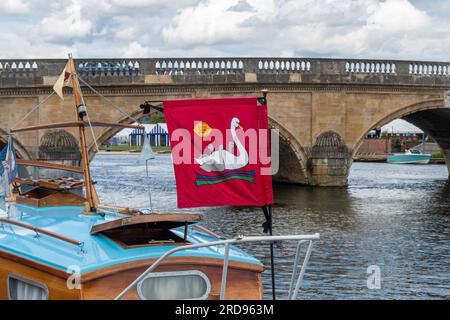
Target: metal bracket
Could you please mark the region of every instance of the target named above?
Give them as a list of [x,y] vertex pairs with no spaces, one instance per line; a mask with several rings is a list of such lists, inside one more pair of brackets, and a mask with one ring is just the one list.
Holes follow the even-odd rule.
[[86,253],[86,250],[85,252],[84,247],[85,243],[83,242],[81,242],[78,247],[79,247],[80,251],[77,253],[81,255]]

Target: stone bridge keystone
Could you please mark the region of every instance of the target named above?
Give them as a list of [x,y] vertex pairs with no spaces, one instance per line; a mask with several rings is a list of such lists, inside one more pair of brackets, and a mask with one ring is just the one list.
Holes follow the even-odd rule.
[[[450,62],[432,62],[352,59],[270,58],[250,58],[230,57],[223,58],[88,59],[78,59],[76,63],[80,77],[109,99],[110,103],[96,95],[86,86],[82,87],[90,112],[91,120],[109,120],[129,123],[133,121],[110,104],[118,105],[126,112],[134,117],[142,117],[140,106],[144,101],[204,97],[227,97],[260,95],[261,89],[268,89],[270,126],[280,131],[280,169],[274,180],[322,186],[346,186],[352,158],[368,131],[398,118],[403,118],[424,130],[438,142],[448,161],[450,158]],[[12,127],[74,120],[72,99],[61,100],[55,95],[23,122],[19,121],[51,92],[53,83],[65,66],[66,60],[12,59],[0,61],[0,140],[4,145],[8,131]],[[17,149],[20,156],[26,158],[55,157],[48,153],[53,148],[66,148],[67,160],[61,152],[57,157],[58,161],[76,161],[76,146],[70,137],[77,135],[76,131],[69,129],[63,132],[20,133],[15,135]],[[95,128],[94,133],[101,144],[117,133],[117,129]],[[93,140],[89,137],[91,157],[95,156]]]

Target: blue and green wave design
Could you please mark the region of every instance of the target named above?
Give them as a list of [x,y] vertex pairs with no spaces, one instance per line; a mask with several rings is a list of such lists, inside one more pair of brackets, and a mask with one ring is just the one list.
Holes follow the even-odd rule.
[[197,177],[196,184],[197,186],[208,185],[215,185],[224,182],[236,179],[241,180],[248,181],[253,183],[256,175],[254,171],[237,170],[233,170],[228,172],[216,175],[205,175],[197,173]]

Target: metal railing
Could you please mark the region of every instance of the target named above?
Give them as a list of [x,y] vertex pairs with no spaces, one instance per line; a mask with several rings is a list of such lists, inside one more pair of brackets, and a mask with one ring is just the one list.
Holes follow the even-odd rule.
[[[306,267],[310,258],[313,246],[313,241],[318,241],[321,235],[317,233],[310,235],[274,236],[260,236],[242,237],[198,244],[193,244],[175,248],[168,251],[157,260],[116,297],[115,300],[119,300],[122,298],[142,280],[150,273],[160,266],[162,262],[172,255],[177,252],[198,248],[218,246],[224,245],[225,246],[222,270],[220,300],[224,300],[227,281],[229,254],[230,245],[236,244],[285,241],[298,241],[288,295],[288,300],[296,300],[306,269]],[[300,269],[299,265],[300,251],[303,243],[308,243],[308,246]]]

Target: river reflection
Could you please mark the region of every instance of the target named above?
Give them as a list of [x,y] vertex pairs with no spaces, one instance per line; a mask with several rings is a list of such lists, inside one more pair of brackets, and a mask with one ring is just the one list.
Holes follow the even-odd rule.
[[[308,299],[411,299],[450,298],[450,186],[447,180],[447,168],[442,165],[428,165],[416,166],[373,163],[355,163],[352,168],[348,188],[316,188],[286,185],[275,185],[274,234],[321,233],[321,242],[315,247],[305,278],[301,298]],[[92,165],[94,178],[98,181],[98,191],[103,201],[119,205],[149,206],[148,190],[151,190],[153,209],[157,211],[174,211],[176,204],[175,184],[170,156],[160,156],[150,163],[149,171],[150,179],[145,175],[145,164],[140,162],[138,156],[97,155]],[[244,208],[225,207],[182,210],[203,213],[205,217],[204,225],[214,231],[226,236],[262,234],[263,213],[257,208]],[[293,244],[285,243],[282,248],[276,248],[277,263],[276,267],[279,297],[285,297],[290,275],[294,249]],[[367,288],[367,268],[371,265],[377,265],[381,271],[381,290],[371,290]],[[267,247],[253,245],[244,247],[269,266],[269,259]],[[265,294],[270,298],[270,273],[264,273]]]

